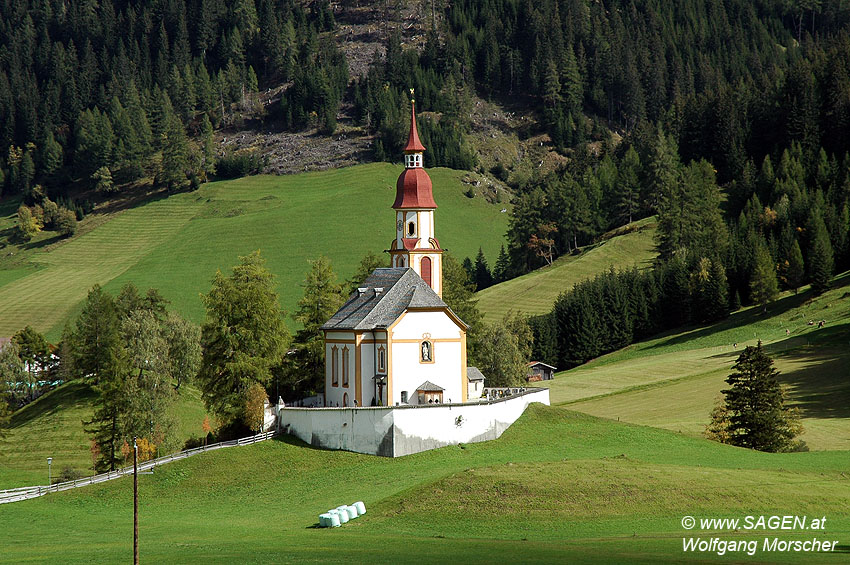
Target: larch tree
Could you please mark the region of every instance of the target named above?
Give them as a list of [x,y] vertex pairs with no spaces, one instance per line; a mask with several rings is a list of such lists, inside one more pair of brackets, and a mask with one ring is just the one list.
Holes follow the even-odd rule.
[[217,271],[210,292],[202,297],[206,308],[206,320],[201,327],[201,338],[203,353],[198,379],[206,405],[226,425],[239,420],[246,392],[253,383],[267,384],[271,378],[271,367],[280,362],[290,342],[290,335],[285,325],[277,294],[274,288],[274,277],[265,266],[265,261],[258,251],[239,259],[239,265],[234,266],[229,277]]
[[753,302],[764,307],[765,312],[767,309],[767,305],[776,298],[779,292],[775,265],[765,244],[761,242],[756,249],[755,254],[755,266],[750,279],[750,296]]

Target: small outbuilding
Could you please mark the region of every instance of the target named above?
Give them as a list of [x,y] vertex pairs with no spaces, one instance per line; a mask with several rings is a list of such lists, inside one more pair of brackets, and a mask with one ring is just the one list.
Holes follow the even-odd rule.
[[534,382],[546,380],[551,380],[557,368],[551,365],[538,361],[532,361],[527,364],[527,382]]
[[477,367],[469,366],[467,369],[468,390],[467,395],[468,400],[478,400],[482,395],[485,377]]

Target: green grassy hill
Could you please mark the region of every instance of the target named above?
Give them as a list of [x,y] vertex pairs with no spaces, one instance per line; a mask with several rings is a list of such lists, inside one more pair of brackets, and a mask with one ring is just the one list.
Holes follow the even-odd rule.
[[[800,409],[805,430],[803,438],[811,449],[850,449],[850,380],[847,373],[850,363],[850,272],[836,278],[832,290],[814,299],[807,290],[797,295],[786,293],[769,307],[766,315],[757,307],[745,309],[714,325],[668,334],[630,346],[558,375],[549,384],[552,401],[594,415],[660,427],[693,435],[702,434],[715,399],[727,385],[724,381],[742,348],[763,341],[781,373],[780,381],[789,386],[791,400]],[[825,320],[824,329],[808,323]]]
[[[500,321],[509,310],[532,315],[548,313],[561,293],[572,288],[575,283],[591,278],[613,267],[621,271],[635,266],[647,267],[657,254],[654,245],[655,217],[639,221],[619,230],[599,244],[585,249],[580,255],[570,255],[559,258],[551,265],[483,290],[477,294],[479,308],[488,322]],[[615,235],[622,230],[623,235]]]
[[[830,560],[838,563],[850,549],[850,479],[846,474],[847,452],[766,454],[725,446],[667,431],[603,420],[563,409],[535,405],[497,441],[446,448],[396,459],[314,449],[294,440],[273,441],[206,454],[157,468],[153,474],[139,477],[140,555],[143,562],[232,563],[345,561],[378,563],[511,562],[675,563],[712,560],[712,554],[682,553],[682,519],[686,514],[696,517],[796,514],[829,518],[823,531],[724,531],[710,534],[733,540],[762,540],[766,538],[838,540],[840,545]],[[127,562],[132,552],[132,481],[128,478],[2,507],[1,562],[46,561],[89,563],[95,554],[99,563]],[[368,513],[340,529],[315,528],[319,512],[363,499]],[[823,554],[759,554],[752,558],[732,555],[731,561],[824,563]],[[697,526],[692,535],[708,536]]]
[[[43,484],[47,484],[47,457],[53,457],[52,469],[53,476],[57,477],[67,466],[85,476],[93,474],[89,435],[84,432],[83,421],[91,418],[95,394],[89,385],[75,380],[54,390],[14,413],[9,429],[4,430],[7,436],[0,439],[0,489]],[[170,418],[174,423],[170,445],[163,446],[166,453],[182,449],[185,440],[192,436],[203,437],[202,424],[206,412],[198,390],[189,385],[182,385],[178,396],[170,409]]]
[[[178,312],[199,323],[204,316],[199,294],[207,292],[216,269],[229,270],[239,256],[260,249],[268,261],[268,266],[277,276],[283,308],[292,313],[302,293],[300,285],[309,266],[307,261],[324,254],[330,257],[341,280],[351,275],[365,252],[386,250],[394,235],[394,219],[391,207],[400,168],[383,162],[330,171],[289,176],[261,176],[211,183],[192,193],[174,195],[123,211],[86,233],[67,242],[41,242],[28,256],[29,262],[5,260],[0,271],[0,336],[11,334],[28,324],[56,340],[63,324],[75,314],[88,289],[97,282],[114,293],[130,280],[140,288],[157,287]],[[481,198],[469,199],[463,195],[462,172],[445,169],[430,169],[437,204],[436,229],[441,243],[458,257],[474,256],[480,245],[488,256],[495,257],[507,225],[507,214],[499,213],[503,205],[490,204]],[[15,206],[4,206],[6,225]],[[96,215],[86,221],[100,222]]]

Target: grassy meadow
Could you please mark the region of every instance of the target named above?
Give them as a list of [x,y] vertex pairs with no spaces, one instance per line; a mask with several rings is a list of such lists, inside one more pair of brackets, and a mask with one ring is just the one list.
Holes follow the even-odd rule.
[[[683,553],[681,518],[686,515],[700,517],[793,514],[828,517],[825,530],[816,532],[723,531],[710,534],[729,539],[819,539],[839,540],[835,554],[756,554],[755,558],[732,556],[732,562],[840,563],[850,549],[850,478],[846,473],[847,452],[765,454],[717,444],[670,431],[609,421],[561,408],[533,405],[499,440],[440,449],[396,459],[314,449],[290,438],[202,455],[157,468],[153,474],[139,477],[140,555],[143,562],[211,563],[324,562],[341,559],[352,562],[444,562],[448,559],[477,563],[503,562],[660,563],[730,561],[730,556]],[[132,481],[124,479],[0,507],[4,526],[0,531],[0,562],[60,561],[64,563],[126,562],[132,554]],[[339,529],[315,528],[319,512],[363,499],[368,513]],[[693,530],[694,536],[710,533]]]
[[613,234],[622,231],[623,235],[607,238],[600,243],[585,249],[581,254],[560,257],[551,265],[483,290],[476,295],[485,320],[491,323],[500,321],[509,310],[534,315],[548,313],[561,292],[572,289],[574,284],[593,277],[612,267],[622,270],[636,266],[640,268],[647,267],[656,256],[654,240],[655,228],[655,217],[638,221],[630,225],[628,230],[622,228]]
[[[805,431],[802,437],[813,450],[850,449],[850,299],[850,272],[836,278],[832,290],[816,298],[806,289],[797,294],[785,293],[764,312],[758,306],[744,309],[715,324],[664,335],[632,345],[571,370],[557,374],[556,379],[548,382],[552,401],[593,415],[659,427],[694,435],[702,434],[715,400],[728,385],[724,382],[742,349],[761,340],[781,373],[780,381],[789,387],[791,402],[800,409]],[[824,328],[818,328],[818,320],[825,320]]]
[[[53,457],[52,468],[53,478],[58,477],[65,467],[69,467],[84,476],[93,474],[89,435],[84,430],[83,421],[91,418],[94,408],[95,393],[89,385],[79,381],[72,381],[52,391],[14,413],[9,428],[5,430],[5,437],[0,437],[0,489],[47,484],[47,457]],[[163,448],[163,453],[181,450],[188,437],[203,437],[202,425],[206,412],[198,389],[184,383],[170,408],[169,419],[172,423],[171,439]]]
[[[196,322],[202,321],[204,313],[199,294],[206,292],[217,269],[228,270],[240,257],[260,248],[277,280],[283,308],[292,313],[302,293],[301,284],[309,267],[307,261],[324,254],[330,257],[340,281],[351,275],[365,252],[386,250],[396,232],[391,207],[400,166],[379,163],[290,176],[260,176],[210,183],[195,192],[178,194],[148,202],[107,217],[94,213],[85,219],[80,235],[69,240],[37,239],[14,255],[5,254],[0,261],[0,336],[7,336],[29,324],[55,341],[61,333],[62,325],[78,312],[81,300],[96,282],[115,294],[125,282],[133,282],[142,289],[157,287],[177,311]],[[504,204],[490,204],[480,197],[471,199],[464,196],[463,172],[430,168],[437,203],[436,228],[441,244],[459,258],[476,255],[479,245],[494,261],[507,227],[508,214],[500,212]],[[1,208],[0,228],[11,226],[17,205],[6,201]]]

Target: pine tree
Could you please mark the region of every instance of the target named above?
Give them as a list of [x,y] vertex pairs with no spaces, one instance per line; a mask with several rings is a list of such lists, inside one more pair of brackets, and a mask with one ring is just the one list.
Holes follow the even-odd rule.
[[616,205],[618,219],[622,222],[631,223],[635,214],[638,210],[640,199],[640,185],[639,176],[641,168],[640,160],[637,152],[632,145],[630,146],[623,158],[618,172],[616,190],[618,198]]
[[722,391],[725,396],[725,404],[729,414],[729,443],[739,446],[764,451],[776,452],[787,451],[798,446],[793,439],[803,431],[795,412],[786,406],[786,395],[777,381],[778,372],[773,366],[773,360],[768,356],[759,341],[757,347],[747,346],[738,358],[734,366],[735,371],[725,380],[731,387]]
[[479,247],[474,266],[474,279],[478,292],[493,285],[493,278],[482,249]]
[[793,290],[797,294],[799,288],[803,282],[805,271],[804,261],[798,241],[795,238],[786,258],[781,266],[782,273],[781,278],[786,287]]
[[186,180],[186,170],[188,166],[188,143],[183,125],[178,117],[172,112],[166,116],[166,124],[162,142],[162,161],[160,182],[172,189],[179,188]]
[[832,247],[825,224],[819,212],[815,210],[810,219],[808,226],[810,241],[808,258],[809,262],[809,273],[812,289],[815,294],[821,294],[828,289],[832,278],[834,264]]
[[493,270],[493,277],[494,283],[504,282],[510,278],[510,260],[503,243],[500,248],[500,252]]

